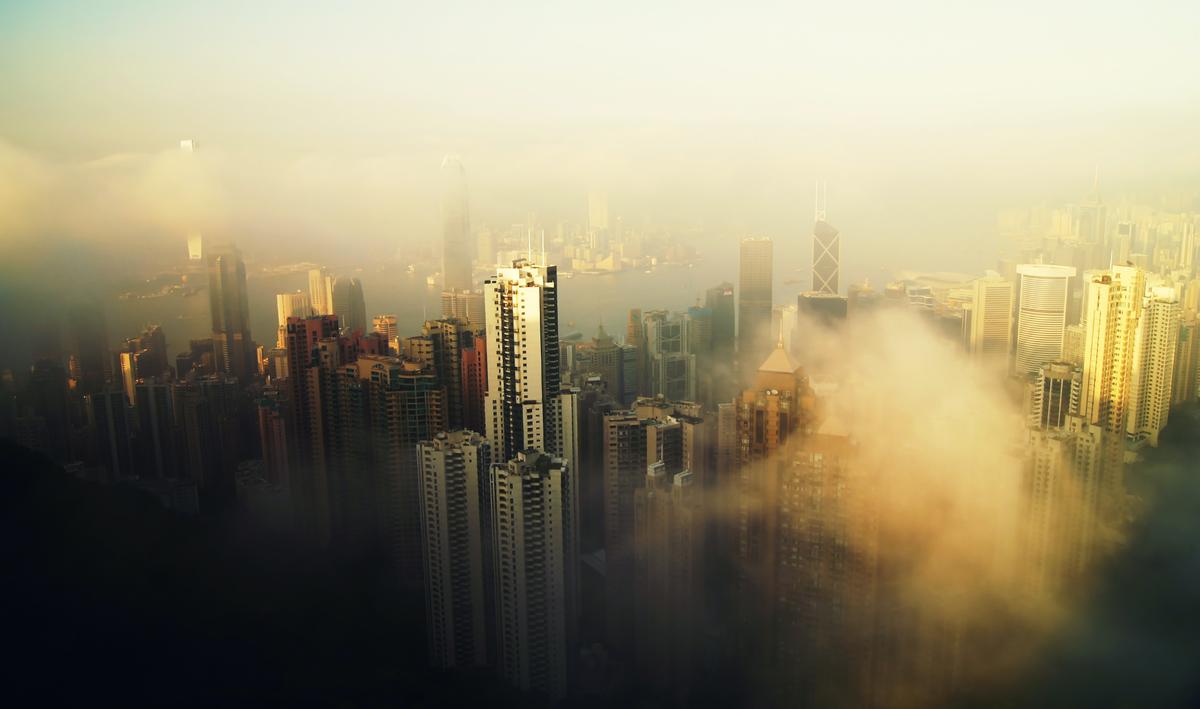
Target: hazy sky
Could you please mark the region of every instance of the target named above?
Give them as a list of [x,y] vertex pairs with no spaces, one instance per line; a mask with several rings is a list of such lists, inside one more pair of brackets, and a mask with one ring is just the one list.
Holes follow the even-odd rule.
[[[323,244],[338,236],[364,243],[425,243],[436,235],[437,167],[444,152],[458,152],[467,168],[475,222],[515,220],[530,212],[580,220],[588,187],[608,188],[613,209],[631,218],[699,221],[711,226],[778,237],[807,234],[814,176],[831,181],[830,217],[847,235],[845,248],[892,264],[917,246],[935,254],[928,264],[912,257],[894,267],[975,268],[994,259],[989,233],[997,205],[1081,197],[1097,164],[1110,194],[1194,179],[1200,162],[1199,3],[1185,2],[1101,3],[1094,2],[733,4],[675,3],[329,3],[0,2],[0,185],[7,224],[71,234],[99,229],[105,238],[144,232],[174,234],[190,219],[245,241]],[[186,137],[198,140],[206,161],[199,206],[155,202],[153,219],[141,216],[174,177],[162,156]]]

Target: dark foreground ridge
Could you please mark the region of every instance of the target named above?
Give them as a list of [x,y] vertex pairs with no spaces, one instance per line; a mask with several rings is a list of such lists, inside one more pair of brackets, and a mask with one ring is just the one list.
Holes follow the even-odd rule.
[[316,705],[363,706],[519,705],[525,698],[488,677],[434,672],[426,667],[421,598],[404,598],[376,577],[369,562],[310,556],[286,539],[266,537],[223,521],[177,517],[137,489],[96,485],[70,476],[44,457],[0,439],[0,539],[5,573],[0,605],[9,653],[7,693],[42,701],[84,700],[91,704]]

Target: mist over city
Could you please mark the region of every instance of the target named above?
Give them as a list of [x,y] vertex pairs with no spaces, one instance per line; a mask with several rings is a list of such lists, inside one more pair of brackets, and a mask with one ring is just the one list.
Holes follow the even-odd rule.
[[1200,250],[1199,9],[1186,3],[802,4],[297,4],[103,2],[0,3],[0,537],[5,561],[4,624],[13,646],[12,703],[381,706],[729,707],[1194,706],[1200,699]]

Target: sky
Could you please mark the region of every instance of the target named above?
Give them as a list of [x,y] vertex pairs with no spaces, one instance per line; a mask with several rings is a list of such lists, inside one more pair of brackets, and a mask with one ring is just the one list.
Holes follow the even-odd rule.
[[[858,3],[456,3],[17,2],[0,2],[0,243],[82,238],[101,250],[168,243],[173,251],[193,225],[259,250],[287,243],[302,261],[349,250],[359,259],[428,244],[438,233],[438,166],[444,153],[458,153],[467,169],[474,223],[509,224],[534,211],[548,219],[582,220],[588,189],[607,189],[613,209],[631,222],[703,224],[729,239],[748,234],[802,238],[811,225],[811,186],[817,177],[830,182],[830,219],[843,231],[847,260],[862,259],[865,273],[882,267],[976,271],[995,263],[994,212],[1012,204],[1078,200],[1088,193],[1096,169],[1109,197],[1196,183],[1200,153],[1200,87],[1188,67],[1200,66],[1200,10],[1194,3],[954,2]],[[181,169],[173,152],[184,137],[199,142],[202,166]]]

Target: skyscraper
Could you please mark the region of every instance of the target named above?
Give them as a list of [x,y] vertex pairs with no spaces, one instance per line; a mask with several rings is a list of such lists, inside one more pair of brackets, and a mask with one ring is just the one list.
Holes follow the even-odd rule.
[[372,319],[373,331],[380,334],[385,339],[390,351],[395,345],[394,341],[399,335],[396,315],[377,315]]
[[109,354],[106,329],[103,308],[95,305],[79,305],[71,310],[69,317],[69,338],[72,345],[72,354],[77,370],[71,373],[77,378],[79,390],[84,394],[98,393],[104,390],[106,382],[111,376],[112,363]]
[[822,188],[818,185],[815,209],[815,222],[813,232],[812,270],[813,274],[812,288],[813,292],[834,295],[839,294],[840,266],[840,239],[838,230],[826,222],[827,193],[822,195]]
[[556,266],[536,266],[519,259],[511,268],[503,268],[485,282],[488,389],[485,398],[486,433],[499,461],[511,460],[518,452],[534,448],[555,455],[563,455],[563,437],[561,429],[561,379],[558,342],[558,307]]
[[978,279],[973,284],[971,310],[970,353],[977,358],[996,360],[1007,364],[1012,342],[1012,307],[1013,287],[1011,282],[997,274]]
[[333,313],[337,315],[342,327],[350,333],[366,333],[368,327],[362,284],[358,278],[352,277],[340,276],[333,281]]
[[476,433],[458,431],[447,434],[443,433],[418,444],[419,492],[427,617],[426,633],[432,665],[443,668],[481,666],[488,661],[487,612],[493,607],[491,576],[492,569],[490,471],[492,462],[490,444]]
[[1030,374],[1035,372],[1043,363],[1062,359],[1070,279],[1076,275],[1075,267],[1037,264],[1024,264],[1016,267],[1021,279],[1015,366],[1017,374]]
[[255,359],[255,345],[251,337],[245,267],[239,251],[231,246],[224,248],[211,250],[208,255],[209,284],[215,370],[220,373],[231,374],[244,383],[251,374],[257,371]]
[[740,250],[738,296],[738,339],[739,359],[743,364],[751,366],[761,359],[759,355],[769,347],[769,336],[771,320],[773,277],[773,242],[769,239],[758,239],[748,238],[741,241]]
[[313,315],[333,315],[333,278],[324,267],[315,269],[310,269],[308,273],[310,307]]
[[305,318],[314,315],[310,300],[310,294],[303,291],[298,290],[290,293],[281,293],[276,295],[278,322],[280,329],[285,328],[289,317],[296,317]]
[[563,460],[531,449],[518,454],[506,464],[492,467],[492,486],[495,539],[495,572],[500,676],[522,689],[544,692],[552,702],[566,696],[568,651],[571,634],[571,568],[578,560],[569,546],[575,541],[568,527],[575,514],[575,480]]
[[459,157],[447,155],[442,162],[441,170],[443,182],[443,261],[444,289],[451,291],[471,290],[473,285],[472,274],[472,258],[475,252],[471,240],[465,171]]
[[1179,300],[1174,289],[1169,287],[1154,287],[1145,295],[1141,316],[1137,322],[1131,367],[1130,399],[1126,433],[1133,439],[1147,439],[1152,446],[1157,446],[1159,433],[1166,426],[1172,401],[1177,345],[1180,329],[1181,316]]

